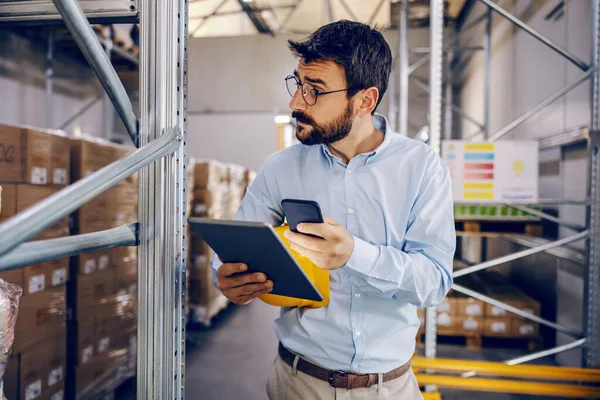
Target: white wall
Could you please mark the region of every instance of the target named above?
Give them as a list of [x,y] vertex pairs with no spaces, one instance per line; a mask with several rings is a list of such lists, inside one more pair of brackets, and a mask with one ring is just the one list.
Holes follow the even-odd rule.
[[[493,134],[580,75],[582,71],[524,31],[519,30],[495,13],[492,35],[491,93],[490,130]],[[556,261],[545,256],[526,259],[512,264],[512,277],[539,299],[543,300],[542,311],[551,312],[545,316],[571,328],[582,329],[582,301],[583,279],[562,261],[556,271]],[[591,38],[590,26],[591,0],[571,0],[566,2],[565,15],[557,20],[546,20],[545,16],[558,4],[558,0],[503,0],[498,2],[502,7],[511,11],[539,32],[585,61],[589,63]],[[516,129],[504,138],[534,139],[578,125],[590,125],[589,83],[585,82]],[[548,198],[585,196],[586,176],[580,172],[587,168],[585,153],[577,152],[561,155],[559,151],[541,152],[541,162],[560,163],[558,175],[540,177],[540,196]],[[483,120],[483,53],[477,53],[463,71],[454,71],[465,78],[460,94],[461,106],[466,112]],[[582,207],[562,206],[557,209],[560,219],[579,224],[585,224],[585,211]],[[581,359],[581,351],[572,351],[556,357],[559,363],[577,365]],[[462,41],[462,45],[482,45],[483,28],[475,30]],[[467,138],[474,128],[463,122],[460,135]],[[471,14],[471,20],[485,11],[479,3]],[[556,334],[557,344],[563,344],[572,340],[564,335]],[[558,236],[563,237],[573,233],[561,228]],[[582,248],[583,243],[579,243],[576,247]]]

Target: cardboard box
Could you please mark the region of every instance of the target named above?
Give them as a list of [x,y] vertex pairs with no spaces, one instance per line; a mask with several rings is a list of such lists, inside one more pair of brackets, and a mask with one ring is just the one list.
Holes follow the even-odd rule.
[[48,338],[34,346],[24,350],[20,356],[20,387],[21,399],[35,399],[55,393],[57,389],[61,389],[64,384],[66,369],[66,338],[64,329],[61,334],[50,338]]
[[457,311],[456,302],[457,299],[453,297],[446,297],[441,303],[436,306],[436,311],[439,313],[443,313],[451,315],[456,315],[456,309]]
[[70,182],[70,142],[68,137],[60,134],[51,134],[51,160],[50,179],[50,183],[54,185],[68,185]]
[[243,166],[232,164],[228,164],[228,180],[232,185],[236,185],[243,188],[246,183],[245,174],[246,170]]
[[510,337],[512,334],[512,330],[511,319],[507,318],[485,318],[484,327],[483,333],[487,336],[491,336]]
[[210,247],[203,239],[202,237],[194,232],[192,232],[191,237],[191,242],[190,244],[192,253],[194,256],[198,256],[203,255],[208,257],[212,256],[212,251]]
[[2,189],[1,198],[2,203],[0,211],[0,221],[7,219],[13,216],[17,213],[17,186],[14,184],[8,184],[2,183],[0,185]]
[[485,303],[479,300],[472,298],[456,298],[456,314],[458,315],[476,317],[483,317],[485,309]]
[[[25,184],[17,185],[17,213],[21,212],[48,197],[58,192],[60,188],[48,186],[41,186]],[[47,230],[38,235],[35,240],[54,238],[69,235],[69,218],[65,217]]]
[[512,320],[511,325],[512,333],[511,331],[511,336],[518,337],[539,337],[539,324],[535,322],[523,320]]
[[71,320],[82,321],[90,318],[90,313],[94,314],[92,308],[108,301],[110,297],[116,295],[116,290],[115,273],[114,269],[110,268],[90,275],[80,275],[68,282],[69,310],[69,316]]
[[0,272],[0,279],[1,279],[9,283],[13,284],[22,288],[24,287],[23,277],[23,273],[22,269],[15,269],[17,270],[13,270],[2,272]]
[[72,258],[73,262],[71,271],[72,277],[76,277],[78,275],[90,275],[98,271],[109,269],[113,267],[112,258],[112,254],[111,250],[101,250],[95,252],[82,254]]
[[464,316],[460,316],[462,317],[458,317],[458,321],[456,327],[458,331],[462,332],[481,333],[483,330],[483,319],[478,317]]
[[95,342],[95,319],[93,315],[89,319],[81,321],[72,321],[68,322],[68,330],[67,328],[69,346],[67,348],[67,357],[69,361],[69,365],[83,365],[89,363],[94,357],[96,353]]
[[49,288],[45,291],[30,295],[21,297],[19,307],[15,331],[15,340],[13,346],[13,352],[18,353],[25,349],[50,337],[56,336],[65,330],[66,310],[66,303],[65,286],[54,288]]
[[438,313],[436,319],[436,323],[438,330],[443,331],[454,331],[457,325],[457,317],[446,313]]
[[23,290],[23,294],[26,295],[34,294],[45,290],[49,288],[58,287],[66,284],[69,276],[69,259],[62,259],[26,267],[22,269],[23,275],[23,281],[24,285]]
[[23,182],[25,160],[24,155],[22,139],[24,134],[24,128],[0,124],[0,182],[11,182],[18,183]]
[[78,366],[69,370],[67,390],[67,398],[74,398],[75,393],[81,393],[89,387],[95,384],[100,383],[114,379],[117,374],[120,367],[126,364],[127,360],[127,349],[119,349],[117,350],[112,350],[102,355],[95,357],[87,364]]
[[451,140],[444,140],[442,147],[443,159],[446,163],[451,174],[453,198],[455,202],[472,203],[524,202],[535,203],[538,198],[539,145],[537,141],[515,140],[505,140],[493,143],[470,143],[465,141]]
[[87,233],[114,228],[125,224],[137,222],[138,218],[137,206],[127,205],[113,205],[100,207],[92,204],[87,204],[80,208],[75,219],[75,228],[80,234]]
[[18,399],[19,393],[19,380],[20,358],[20,354],[12,353],[8,359],[5,370],[3,378],[3,393],[5,397],[9,400]]
[[137,260],[131,260],[129,261],[122,261],[120,265],[115,268],[116,274],[117,295],[133,294],[137,293],[138,271],[138,265]]
[[[518,299],[508,299],[504,297],[497,298],[498,300],[517,308],[523,311],[530,313],[534,315],[539,316],[541,311],[540,303],[536,301],[525,296],[525,299],[522,300]],[[494,306],[490,304],[486,304],[486,316],[491,317],[503,317],[510,318],[518,320],[526,320],[526,319],[513,313],[507,311],[501,308]]]
[[22,182],[35,185],[45,185],[50,184],[50,180],[52,143],[52,135],[42,131],[28,128],[24,132],[24,140],[23,140],[25,160],[25,165],[24,176]]
[[195,164],[194,171],[195,187],[206,187],[213,184],[219,184],[228,181],[228,174],[227,167],[225,164],[215,161],[205,161],[203,162],[199,162]]

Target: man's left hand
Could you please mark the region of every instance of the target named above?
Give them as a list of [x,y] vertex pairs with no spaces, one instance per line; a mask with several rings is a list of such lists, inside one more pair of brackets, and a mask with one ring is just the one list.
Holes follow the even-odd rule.
[[[289,240],[291,248],[304,256],[308,257],[314,264],[323,269],[332,270],[338,269],[345,265],[349,259],[354,249],[354,238],[350,233],[335,220],[329,217],[324,217],[324,223],[306,223],[298,224],[297,228],[300,233],[289,231],[285,232],[285,237]],[[306,235],[314,235],[319,237],[317,238]]]

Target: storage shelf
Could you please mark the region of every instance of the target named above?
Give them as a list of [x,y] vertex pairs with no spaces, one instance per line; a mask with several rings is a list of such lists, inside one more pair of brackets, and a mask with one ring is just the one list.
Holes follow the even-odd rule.
[[[54,5],[52,1],[41,0],[19,1],[12,1],[0,0],[0,24],[18,24],[22,23],[35,24],[51,22],[62,23],[61,17]],[[138,16],[138,0],[80,0],[79,3],[89,21],[96,23],[123,22],[137,22]]]

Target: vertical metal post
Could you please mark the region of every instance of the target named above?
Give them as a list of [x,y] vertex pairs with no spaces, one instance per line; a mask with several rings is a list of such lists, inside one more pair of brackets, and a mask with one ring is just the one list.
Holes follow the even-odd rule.
[[[590,185],[588,189],[591,202],[588,214],[589,239],[588,244],[588,260],[584,282],[584,289],[585,335],[587,339],[583,363],[586,367],[596,368],[600,359],[598,342],[600,333],[600,213],[600,108],[600,73],[597,68],[591,76],[591,118],[590,151]],[[600,0],[593,0],[592,5],[592,38],[591,59],[593,65],[599,65],[600,61]]]
[[448,52],[446,56],[445,62],[446,80],[445,90],[444,97],[445,95],[444,110],[444,123],[443,136],[444,140],[448,140],[452,139],[453,119],[453,112],[452,108],[454,99],[453,86],[453,82],[452,67],[449,61],[452,57],[452,53]]
[[138,391],[137,398],[141,400],[184,399],[185,294],[186,228],[186,175],[187,109],[186,105],[187,71],[187,0],[153,0],[140,3],[140,103],[141,109],[140,132],[140,144],[145,144],[164,134],[168,128],[179,126],[183,137],[182,144],[175,153],[141,170],[139,177],[140,200],[139,205],[140,234],[139,259]]
[[408,136],[408,101],[409,91],[408,87],[409,69],[408,29],[409,5],[409,0],[403,0],[400,9],[399,32],[399,52],[398,56],[399,80],[399,97],[398,110],[399,108],[398,121],[399,133],[404,136]]
[[491,89],[491,40],[492,18],[492,9],[488,6],[486,14],[486,29],[484,39],[484,58],[485,62],[484,81],[484,127],[483,131],[485,140],[489,139],[490,103],[491,97],[490,93]]
[[[113,105],[111,100],[106,91],[104,93],[103,111],[104,115],[104,120],[103,135],[104,139],[109,140],[112,134],[114,125],[114,118]],[[113,43],[110,38],[106,38],[103,42],[103,46],[107,57],[110,62],[111,58]]]
[[394,62],[398,62],[398,58],[396,57],[392,64],[392,68],[388,84],[388,121],[392,130],[397,132],[397,111],[398,113],[396,94],[397,87],[397,83],[394,68]]
[[443,40],[443,17],[444,8],[443,0],[432,0],[430,3],[430,87],[429,108],[430,130],[430,146],[438,153],[440,152],[441,142],[441,120],[442,88]]
[[53,120],[53,71],[54,49],[54,42],[53,33],[50,29],[48,32],[46,53],[45,66],[45,128],[54,129]]
[[[431,0],[430,5],[430,96],[429,100],[430,132],[430,145],[436,152],[440,153],[441,139],[441,116],[442,94],[442,70],[443,56],[442,52],[443,40],[443,20],[444,4],[443,0]],[[432,307],[426,310],[425,352],[425,356],[429,358],[434,358],[436,354],[436,309]]]

